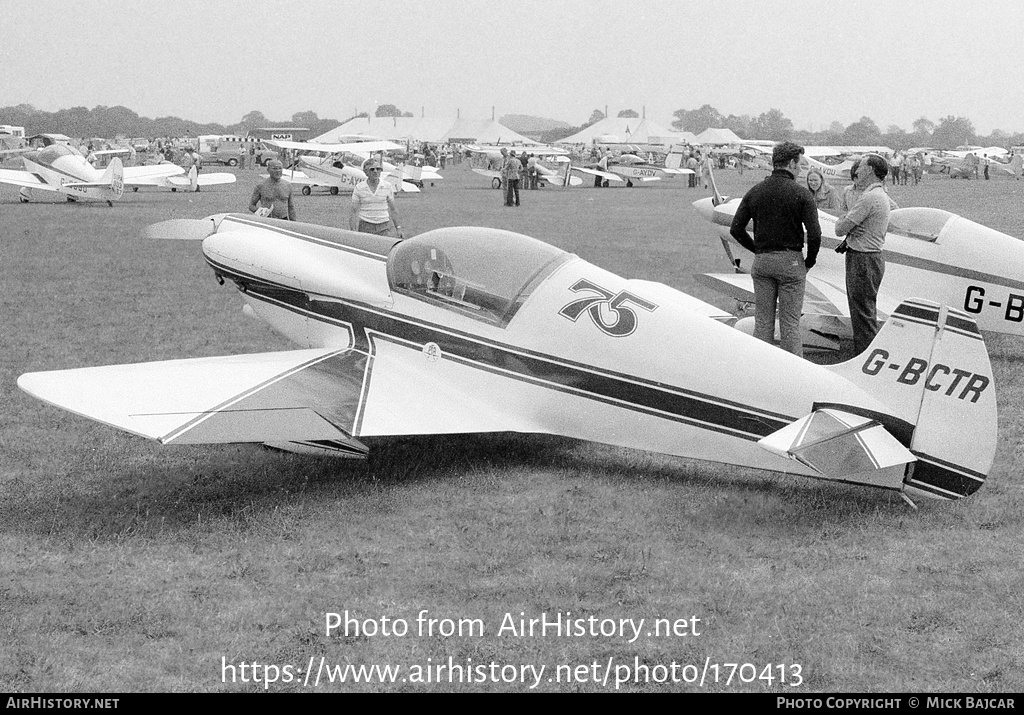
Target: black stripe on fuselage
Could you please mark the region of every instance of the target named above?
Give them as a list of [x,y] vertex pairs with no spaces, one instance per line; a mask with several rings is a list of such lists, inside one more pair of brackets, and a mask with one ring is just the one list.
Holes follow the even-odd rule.
[[300,291],[247,277],[220,265],[217,269],[233,280],[245,284],[246,295],[333,325],[352,323],[359,350],[370,351],[366,335],[371,332],[415,345],[435,342],[448,359],[457,359],[473,367],[503,374],[508,377],[587,397],[636,411],[692,424],[740,438],[755,441],[791,423],[794,418],[710,395],[683,389],[489,340],[450,328],[353,301],[316,301]]
[[[750,434],[751,424],[742,429],[729,425],[737,423],[737,419],[753,419],[748,415],[737,416],[739,412],[679,392],[656,388],[634,381],[626,381],[603,374],[589,372],[581,379],[574,381],[553,379],[549,376],[537,377],[528,372],[510,369],[509,365],[485,362],[458,354],[445,352],[442,348],[441,358],[478,370],[563,393],[596,401],[652,416],[717,432],[741,439],[758,440],[763,434]],[[401,338],[371,331],[372,342],[384,340],[418,350],[420,344]],[[361,425],[361,414],[357,424],[357,433]],[[780,423],[778,429],[785,425]]]

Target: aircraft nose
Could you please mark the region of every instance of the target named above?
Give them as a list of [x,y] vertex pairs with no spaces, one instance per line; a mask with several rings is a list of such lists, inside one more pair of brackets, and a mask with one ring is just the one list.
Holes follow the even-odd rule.
[[693,206],[701,217],[710,222],[713,222],[715,210],[714,199],[711,197],[706,197],[693,202]]

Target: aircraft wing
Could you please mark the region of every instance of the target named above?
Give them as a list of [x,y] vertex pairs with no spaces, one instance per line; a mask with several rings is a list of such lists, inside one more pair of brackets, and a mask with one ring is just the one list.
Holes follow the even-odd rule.
[[98,157],[112,155],[123,156],[128,155],[134,152],[135,150],[127,148],[119,148],[117,149],[95,150],[96,151],[89,152],[90,156],[94,156]]
[[[301,171],[288,169],[283,172],[283,178],[290,183],[300,186],[308,185],[309,186],[326,186],[331,185],[326,181],[318,181],[313,179]],[[269,174],[261,174],[260,177],[264,179],[269,178]]]
[[40,177],[34,173],[22,170],[14,170],[0,169],[0,183],[5,183],[28,188],[57,191],[56,188],[48,184]]
[[491,170],[479,168],[473,168],[472,171],[480,175],[491,178],[501,178],[501,173],[496,170]]
[[595,169],[573,166],[572,170],[587,174],[604,178],[610,181],[622,182],[626,181],[620,175]]
[[197,182],[199,186],[217,185],[224,184],[235,183],[237,179],[236,175],[226,172],[214,172],[212,173],[202,173],[198,175]]
[[435,363],[418,351],[396,350],[383,343],[369,353],[353,349],[311,349],[107,366],[22,374],[18,386],[34,397],[77,414],[164,444],[263,442],[286,449],[305,444],[322,447],[343,444],[346,451],[367,451],[354,437],[362,436],[499,431],[538,431],[525,417],[506,414],[495,400],[469,390],[447,371],[434,369]]
[[[849,318],[849,312],[845,285],[837,286],[833,281],[815,275],[811,271],[806,280],[803,310],[804,314],[822,315],[844,318]],[[748,273],[732,273],[728,274],[697,274],[693,277],[700,283],[742,302],[755,303],[752,276]]]
[[[197,186],[207,186],[232,183],[236,183],[236,175],[226,172],[216,172],[212,173],[199,174],[196,179]],[[175,175],[166,178],[166,183],[171,186],[176,187],[187,187],[191,186],[191,182],[188,176],[184,175]]]
[[124,168],[124,185],[129,186],[168,186],[167,177],[182,175],[186,172],[183,167],[173,164],[157,164],[152,165],[129,167]]
[[419,193],[420,191],[419,187],[408,181],[406,181],[401,177],[393,175],[386,175],[381,177],[381,181],[385,181],[395,187],[396,191],[411,193]]

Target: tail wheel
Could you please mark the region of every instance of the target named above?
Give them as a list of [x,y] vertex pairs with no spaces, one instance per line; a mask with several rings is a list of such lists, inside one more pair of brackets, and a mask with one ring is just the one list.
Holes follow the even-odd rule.
[[502,184],[501,179],[496,177],[492,179],[492,188],[496,189],[500,189]]
[[330,194],[333,195],[337,195],[339,192],[339,187],[335,186],[330,187]]
[[302,195],[307,196],[311,195],[311,187],[307,186],[303,186],[301,190]]

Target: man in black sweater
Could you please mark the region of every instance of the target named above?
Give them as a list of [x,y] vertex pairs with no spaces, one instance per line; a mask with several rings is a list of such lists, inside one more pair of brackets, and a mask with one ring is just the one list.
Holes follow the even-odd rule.
[[[751,270],[755,296],[755,337],[770,343],[774,341],[776,317],[778,313],[782,348],[802,358],[802,343],[799,326],[807,272],[815,263],[820,246],[821,233],[815,201],[809,190],[795,181],[800,172],[800,159],[804,148],[789,141],[773,147],[773,173],[749,190],[742,200],[731,225],[730,233],[742,246],[755,254]],[[749,220],[754,222],[754,236],[750,236],[746,229]],[[806,229],[807,257],[803,256]]]

